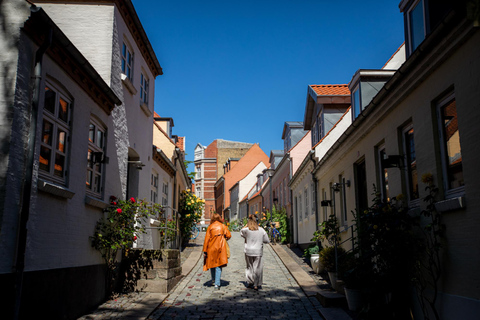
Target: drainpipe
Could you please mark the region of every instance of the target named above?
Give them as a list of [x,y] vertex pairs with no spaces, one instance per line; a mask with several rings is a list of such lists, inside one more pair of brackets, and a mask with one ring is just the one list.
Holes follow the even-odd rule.
[[[318,191],[317,187],[318,181],[313,171],[311,173],[314,186],[314,192],[315,206],[314,211],[315,209],[315,229],[318,230],[319,217],[318,216]],[[314,168],[316,167],[315,152],[311,152],[310,155],[310,160],[312,161]]]
[[[34,161],[38,111],[43,67],[42,69],[43,56],[51,44],[53,31],[50,25],[47,31],[46,37],[44,42],[37,51],[35,56],[34,79],[34,84],[31,111],[30,124],[28,136],[28,151],[27,155],[24,182],[22,188],[22,204],[21,204],[17,238],[15,264],[13,268],[16,275],[15,292],[14,319],[19,319],[20,315],[20,311],[23,281],[23,277],[25,265],[25,259],[27,236],[27,224],[29,217]],[[41,10],[33,5],[31,8],[32,15]]]

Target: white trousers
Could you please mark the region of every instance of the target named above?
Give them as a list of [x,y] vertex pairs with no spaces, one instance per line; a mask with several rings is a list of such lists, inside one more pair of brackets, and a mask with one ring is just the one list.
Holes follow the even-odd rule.
[[246,265],[246,280],[248,284],[253,284],[253,286],[261,286],[263,282],[263,260],[262,256],[249,256],[245,255]]

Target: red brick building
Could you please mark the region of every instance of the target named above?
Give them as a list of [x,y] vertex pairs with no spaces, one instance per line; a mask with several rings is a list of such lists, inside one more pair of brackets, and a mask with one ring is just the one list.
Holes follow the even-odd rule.
[[[206,147],[198,143],[195,149],[194,162],[196,175],[194,183],[195,187],[194,191],[197,196],[205,200],[204,219],[208,222],[212,213],[216,211],[215,202],[215,191],[214,186],[218,179],[224,174],[225,170],[231,170],[243,155],[252,147],[253,143],[248,143],[229,141],[220,139],[216,139]],[[228,162],[228,168],[223,166]]]

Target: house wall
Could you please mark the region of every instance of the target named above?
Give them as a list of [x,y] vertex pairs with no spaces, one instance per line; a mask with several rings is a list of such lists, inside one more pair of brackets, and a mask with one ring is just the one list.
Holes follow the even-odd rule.
[[0,49],[2,53],[0,57],[0,135],[2,150],[0,160],[0,231],[1,235],[0,240],[0,274],[12,272],[12,262],[15,256],[15,239],[17,234],[18,214],[11,214],[20,212],[20,192],[24,174],[24,168],[18,164],[24,163],[27,146],[26,137],[28,133],[28,127],[25,119],[28,119],[28,109],[31,103],[31,84],[34,52],[37,48],[30,41],[26,41],[25,35],[20,33],[20,28],[28,17],[30,13],[28,3],[21,1],[10,1],[0,3],[0,10],[7,18],[3,20],[5,30],[0,38]]
[[[436,66],[433,70],[420,66],[412,70],[411,77],[405,80],[406,84],[402,91],[405,95],[400,95],[400,100],[392,99],[382,102],[382,106],[369,115],[369,119],[365,122],[329,157],[316,174],[321,187],[327,188],[330,181],[337,181],[340,173],[353,183],[347,193],[347,208],[349,212],[355,208],[355,184],[353,168],[354,163],[364,157],[366,164],[368,195],[373,193],[373,184],[377,184],[377,178],[375,160],[375,146],[384,141],[387,154],[400,154],[398,130],[409,121],[413,122],[418,174],[419,178],[426,173],[432,173],[436,184],[441,186],[443,178],[441,172],[435,120],[434,101],[453,86],[455,93],[462,152],[463,168],[467,208],[443,213],[442,218],[446,226],[446,239],[443,264],[444,268],[441,286],[440,304],[447,318],[455,318],[454,313],[461,308],[464,315],[478,314],[480,303],[479,291],[480,279],[477,275],[477,271],[480,267],[480,256],[471,253],[480,251],[480,236],[478,232],[480,217],[477,213],[480,200],[478,196],[480,189],[480,175],[477,166],[479,156],[477,144],[478,128],[477,121],[480,117],[478,105],[480,98],[480,77],[480,53],[478,49],[480,34],[477,30],[466,43],[457,43],[457,47],[450,56],[444,56],[438,65],[434,61],[430,61],[427,67]],[[393,197],[401,193],[406,194],[399,169],[388,169],[390,193]],[[419,181],[420,199],[426,196],[423,184]],[[349,213],[348,226],[352,223],[352,217]],[[398,101],[393,107],[387,102]],[[436,55],[447,53],[442,51]]]
[[[306,246],[310,243],[314,233],[317,228],[316,217],[314,208],[313,193],[312,187],[313,183],[311,172],[313,169],[313,164],[310,160],[307,165],[295,173],[299,176],[295,180],[294,184],[291,186],[292,196],[292,207],[294,226],[293,225],[294,232],[293,237],[293,241],[301,246],[301,247]],[[308,210],[305,210],[305,190],[307,190],[309,203]],[[296,201],[298,202],[301,196],[302,201],[301,214],[300,214],[298,205],[296,205]],[[310,155],[306,156],[310,158]]]
[[159,148],[164,152],[167,157],[172,158],[173,155],[175,150],[175,145],[171,139],[167,137],[164,133],[160,131],[158,127],[154,124],[153,127],[153,145],[157,146]]
[[268,157],[258,145],[254,144],[248,151],[240,160],[236,166],[231,170],[222,176],[225,180],[225,186],[224,203],[225,207],[230,206],[230,195],[228,191],[235,183],[242,179],[255,167],[260,163],[258,162],[263,162],[265,165],[268,164]]
[[311,131],[308,131],[304,137],[290,150],[290,156],[292,163],[292,169],[291,176],[293,176],[296,172],[298,168],[301,164],[305,156],[311,149]]
[[[37,189],[38,173],[39,143],[36,144],[33,183],[29,219],[27,227],[28,233],[23,280],[21,318],[49,316],[53,318],[76,318],[104,300],[105,292],[105,268],[100,253],[92,248],[89,239],[94,232],[96,223],[102,216],[102,198],[96,203],[86,204],[86,177],[89,123],[92,116],[107,127],[106,156],[110,158],[109,164],[105,166],[105,179],[110,180],[112,184],[105,184],[103,195],[108,200],[108,195],[121,193],[118,165],[116,161],[112,120],[48,55],[44,55],[42,76],[40,88],[44,88],[46,79],[71,98],[73,103],[70,139],[67,144],[68,161],[66,165],[68,179],[65,187],[73,193],[71,200]],[[7,223],[2,225],[2,241],[7,242],[7,247],[1,246],[1,257],[10,257],[1,261],[0,282],[5,285],[7,296],[1,295],[0,304],[6,315],[13,305],[13,292],[7,289],[13,282],[12,274],[13,250],[17,227],[14,218],[19,211],[18,204],[24,165],[25,139],[30,104],[31,88],[25,79],[30,79],[32,64],[37,47],[23,34],[19,46],[19,64],[14,117],[11,130],[15,135],[9,153],[9,171],[6,192],[7,202],[5,208],[9,215]],[[40,101],[37,132],[37,141],[41,139],[44,93],[43,89],[40,93]]]
[[110,4],[91,5],[67,3],[68,4],[42,3],[37,4],[44,9],[50,17],[62,30],[65,34],[87,59],[102,77],[107,84],[111,85],[112,61],[112,47],[114,15],[114,5]]
[[[93,233],[96,223],[102,216],[102,209],[85,204],[86,189],[85,182],[87,164],[88,134],[90,119],[93,115],[107,127],[107,156],[110,160],[105,169],[105,181],[110,181],[105,186],[103,201],[108,201],[109,195],[120,194],[118,164],[115,160],[115,145],[114,138],[110,131],[113,127],[112,119],[96,105],[94,101],[75,84],[48,56],[44,61],[44,79],[54,84],[61,84],[73,98],[73,121],[70,134],[69,161],[67,168],[68,172],[68,181],[66,187],[75,193],[71,200],[62,199],[40,191],[34,193],[32,198],[30,218],[28,223],[29,235],[26,258],[26,271],[69,267],[103,263],[99,253],[92,248],[88,240]],[[37,143],[35,161],[38,167],[38,156],[40,147]],[[42,123],[42,109],[39,109],[38,124]],[[38,126],[37,137],[41,138],[41,125]],[[43,108],[44,93],[42,90],[40,100]]]

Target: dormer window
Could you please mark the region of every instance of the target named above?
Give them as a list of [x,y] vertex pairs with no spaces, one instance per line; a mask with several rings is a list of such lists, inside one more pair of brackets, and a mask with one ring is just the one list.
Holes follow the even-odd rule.
[[450,12],[456,8],[461,10],[463,3],[462,1],[452,1],[412,0],[401,0],[399,7],[400,7],[400,11],[404,13],[405,29],[406,56],[409,57],[432,31],[447,17]]
[[365,110],[372,100],[395,72],[394,70],[382,70],[359,70],[356,72],[348,86],[351,92],[351,98],[353,110],[352,115],[354,121],[364,110]]
[[407,12],[407,36],[408,50],[409,54],[411,54],[425,38],[426,31],[424,9],[424,0],[420,0],[415,2]]

